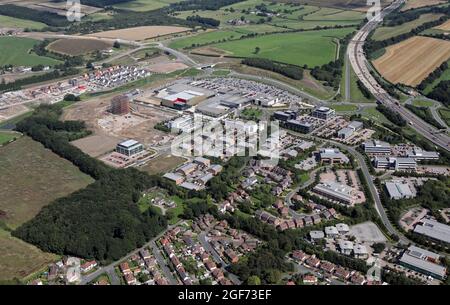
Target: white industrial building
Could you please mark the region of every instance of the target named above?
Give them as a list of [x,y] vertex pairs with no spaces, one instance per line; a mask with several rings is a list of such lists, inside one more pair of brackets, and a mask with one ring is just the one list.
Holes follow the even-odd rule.
[[377,140],[371,140],[366,142],[365,143],[364,141],[363,146],[365,153],[370,154],[380,154],[384,155],[392,153],[391,152],[391,146],[389,143]]
[[440,242],[450,243],[450,226],[436,221],[431,219],[423,219],[421,223],[415,226],[414,232],[420,234],[424,235],[436,241],[442,241]]
[[390,199],[397,199],[395,200],[409,198],[415,197],[414,196],[408,184],[399,182],[391,181],[393,182],[386,182],[385,185],[387,191],[389,195]]

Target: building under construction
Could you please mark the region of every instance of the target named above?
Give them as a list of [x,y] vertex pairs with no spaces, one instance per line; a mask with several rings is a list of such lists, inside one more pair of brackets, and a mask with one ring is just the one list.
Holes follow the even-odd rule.
[[118,115],[122,115],[127,114],[130,112],[130,97],[127,95],[121,95],[114,97],[111,101],[111,110],[110,108],[111,113]]

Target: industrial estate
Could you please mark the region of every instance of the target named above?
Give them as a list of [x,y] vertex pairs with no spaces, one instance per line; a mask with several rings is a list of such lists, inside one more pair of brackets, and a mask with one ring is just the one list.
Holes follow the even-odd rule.
[[79,21],[68,18],[73,11],[66,1],[15,1],[0,1],[0,255],[0,284],[38,285],[446,285],[450,283],[450,47],[450,1],[383,0],[377,9],[364,1],[316,0],[89,0],[81,1]]

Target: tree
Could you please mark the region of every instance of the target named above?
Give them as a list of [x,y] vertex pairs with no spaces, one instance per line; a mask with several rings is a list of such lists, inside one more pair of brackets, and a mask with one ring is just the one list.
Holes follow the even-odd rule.
[[256,46],[258,47],[255,47],[254,54],[258,54],[260,51],[260,47]]
[[113,47],[117,49],[121,47],[121,44],[117,41],[115,41],[113,45]]
[[374,243],[372,246],[373,250],[374,248],[374,253],[381,253],[385,248],[385,244],[383,243]]
[[247,284],[250,285],[261,285],[261,280],[258,276],[254,275],[255,276],[250,276],[247,280]]

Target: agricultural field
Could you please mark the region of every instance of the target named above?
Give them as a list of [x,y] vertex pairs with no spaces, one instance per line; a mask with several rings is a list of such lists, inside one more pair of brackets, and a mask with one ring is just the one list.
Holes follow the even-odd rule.
[[439,30],[440,30],[444,32],[446,32],[450,31],[450,20],[447,20],[446,22],[442,24],[435,27],[433,28]]
[[349,28],[342,29],[322,30],[296,33],[291,33],[277,34],[277,39],[273,39],[272,35],[266,35],[253,38],[230,41],[212,45],[214,48],[225,51],[230,55],[238,57],[258,57],[270,59],[290,64],[299,65],[307,65],[310,67],[319,66],[329,62],[335,60],[337,44],[334,42],[335,38],[342,38],[353,31],[355,29]]
[[167,6],[172,3],[175,3],[183,1],[181,0],[134,0],[134,1],[117,4],[114,5],[115,8],[123,9],[141,12],[155,10]]
[[10,228],[15,228],[34,217],[42,208],[56,199],[64,196],[85,187],[89,184],[93,182],[92,178],[82,173],[70,162],[61,158],[45,148],[39,143],[34,141],[27,137],[23,137],[10,144],[0,148],[0,167],[2,170],[2,175],[0,175],[0,191],[2,194],[2,199],[0,202],[0,210],[3,222]]
[[47,26],[46,24],[39,22],[11,17],[8,16],[0,15],[0,23],[1,27],[12,28],[24,28],[39,30]]
[[173,40],[169,46],[175,49],[180,49],[192,47],[192,45],[200,45],[212,43],[230,39],[237,39],[244,35],[232,30],[218,30],[216,31],[211,31],[203,32],[197,35]]
[[[351,9],[361,11],[365,11],[367,8],[367,0],[275,0],[281,3],[293,2],[303,4],[307,4],[317,6],[334,8],[343,9]],[[382,7],[392,2],[392,0],[381,0]]]
[[408,0],[406,4],[401,8],[401,11],[406,11],[412,9],[421,8],[421,7],[437,5],[446,3],[448,1],[442,0]]
[[101,32],[87,35],[93,37],[103,38],[118,39],[139,41],[172,34],[177,33],[185,32],[190,30],[189,28],[173,26],[143,26],[139,27],[129,28],[118,30],[113,30]]
[[50,66],[55,65],[60,63],[60,61],[47,57],[39,56],[30,52],[34,45],[38,43],[38,41],[33,39],[28,38],[10,37],[0,37],[0,66],[6,65],[10,64],[16,66],[33,66],[41,64]]
[[[381,57],[373,61],[374,66],[383,77],[395,84],[400,83],[412,86],[416,86],[441,64],[450,58],[450,42],[432,38],[416,36],[389,47],[386,49],[386,53]],[[421,60],[424,58],[428,58],[428,60]]]
[[112,43],[97,39],[86,39],[80,38],[82,39],[60,39],[53,42],[47,46],[47,49],[54,52],[67,55],[74,56],[82,55],[90,53],[96,51],[101,51],[112,47]]
[[387,39],[403,34],[410,32],[413,29],[425,23],[437,20],[443,15],[437,14],[423,14],[417,19],[403,24],[398,26],[390,27],[385,27],[385,26],[377,28],[377,29],[371,39],[378,40],[383,40]]
[[0,228],[0,269],[2,270],[0,273],[0,280],[6,280],[21,279],[33,273],[38,271],[57,259],[56,255],[44,252],[36,247],[21,240],[11,236],[10,232]]

